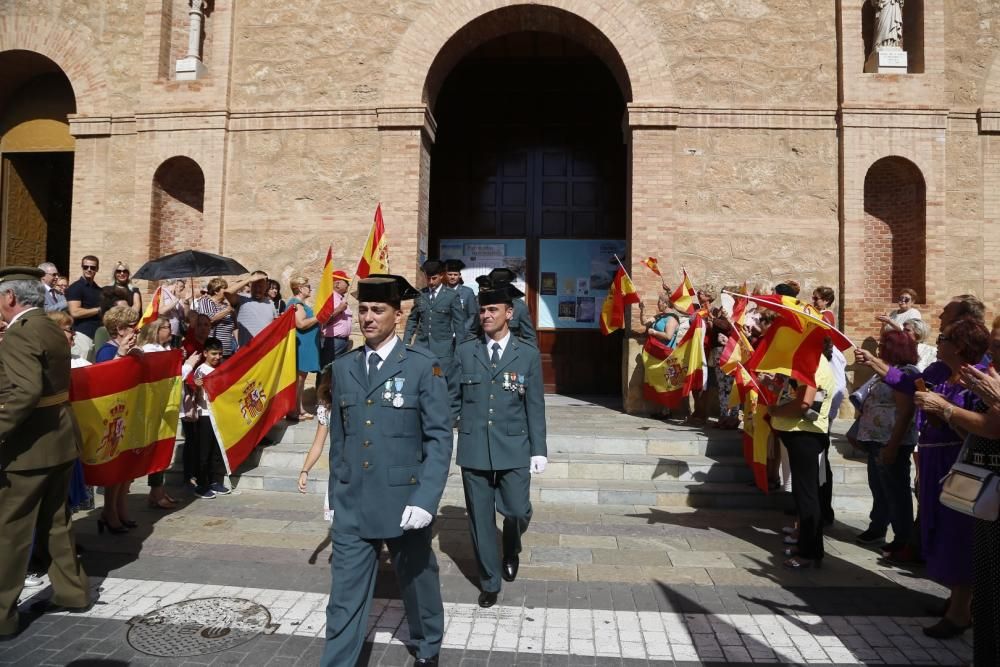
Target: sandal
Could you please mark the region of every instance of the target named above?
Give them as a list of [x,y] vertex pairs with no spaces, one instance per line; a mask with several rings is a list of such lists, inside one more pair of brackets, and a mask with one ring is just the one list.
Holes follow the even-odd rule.
[[937,639],[950,639],[959,636],[972,627],[971,623],[963,626],[958,625],[946,617],[934,625],[924,628],[923,632],[926,636]]
[[176,509],[176,501],[173,501],[169,496],[165,496],[157,500],[151,497],[147,498],[147,506],[153,509],[168,510]]
[[313,420],[314,416],[313,414],[304,411],[298,414],[298,420],[303,421]]

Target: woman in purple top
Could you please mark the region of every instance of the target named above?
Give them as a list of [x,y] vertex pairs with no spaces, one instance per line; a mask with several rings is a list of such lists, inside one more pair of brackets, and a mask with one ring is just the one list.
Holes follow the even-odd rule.
[[[951,595],[940,622],[923,630],[926,635],[937,638],[947,638],[959,635],[970,626],[973,577],[972,563],[974,519],[940,504],[941,482],[955,462],[960,452],[964,435],[958,432],[946,421],[923,410],[917,410],[918,440],[918,486],[920,509],[921,542],[927,566],[927,574],[933,580],[951,589]],[[867,358],[863,361],[884,377],[884,382],[897,391],[910,395],[925,388],[954,406],[971,410],[976,397],[959,383],[959,372],[964,364],[979,364],[988,347],[990,334],[983,324],[971,318],[963,318],[946,327],[938,339],[938,359],[915,377]]]

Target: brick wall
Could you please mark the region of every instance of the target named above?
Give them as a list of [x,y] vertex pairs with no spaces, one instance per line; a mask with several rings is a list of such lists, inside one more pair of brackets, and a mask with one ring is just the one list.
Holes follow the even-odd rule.
[[153,258],[187,249],[202,247],[202,225],[204,205],[205,179],[201,169],[192,159],[184,157],[175,157],[163,163],[154,174],[150,221],[149,256]]

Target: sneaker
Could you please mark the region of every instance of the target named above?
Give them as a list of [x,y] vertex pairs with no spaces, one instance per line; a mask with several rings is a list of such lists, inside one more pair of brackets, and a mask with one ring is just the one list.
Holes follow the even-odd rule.
[[213,499],[216,497],[216,493],[210,488],[199,488],[195,489],[194,494],[197,498],[206,499]]
[[209,488],[216,495],[227,495],[231,493],[231,489],[225,486],[221,483],[216,482],[211,484]]
[[883,542],[885,538],[885,532],[876,531],[875,529],[870,528],[859,534],[855,539],[856,543],[865,545]]
[[28,573],[24,579],[24,588],[31,588],[43,586],[44,582],[36,573]]

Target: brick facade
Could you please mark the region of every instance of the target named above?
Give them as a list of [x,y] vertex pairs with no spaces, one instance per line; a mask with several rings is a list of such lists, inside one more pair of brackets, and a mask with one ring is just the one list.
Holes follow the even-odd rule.
[[[205,181],[199,229],[184,238],[280,277],[317,274],[329,243],[339,268],[353,269],[377,202],[382,201],[394,270],[413,278],[430,236],[429,199],[436,91],[461,57],[490,38],[523,30],[553,31],[583,45],[603,61],[623,90],[629,197],[625,212],[633,274],[649,308],[654,304],[658,281],[637,262],[655,254],[673,281],[682,265],[699,281],[723,285],[747,280],[769,284],[794,276],[807,291],[820,284],[833,285],[847,334],[861,339],[874,332],[874,315],[891,310],[895,290],[912,282],[929,322],[952,294],[980,293],[992,307],[1000,292],[1000,183],[1000,7],[992,0],[925,0],[906,3],[911,55],[914,74],[866,75],[864,0],[812,3],[789,0],[691,5],[650,0],[422,0],[418,2],[363,0],[324,3],[215,0],[205,21],[205,78],[184,83],[173,80],[174,60],[186,50],[186,3],[182,0],[106,3],[76,0],[12,1],[0,19],[0,50],[25,49],[48,56],[66,72],[76,95],[72,257],[121,245],[122,229],[130,230],[120,258],[138,265],[179,231],[169,227],[178,215],[156,175],[165,163],[181,157],[196,164]],[[622,349],[626,360],[622,389],[629,410],[641,410],[634,339]]]

